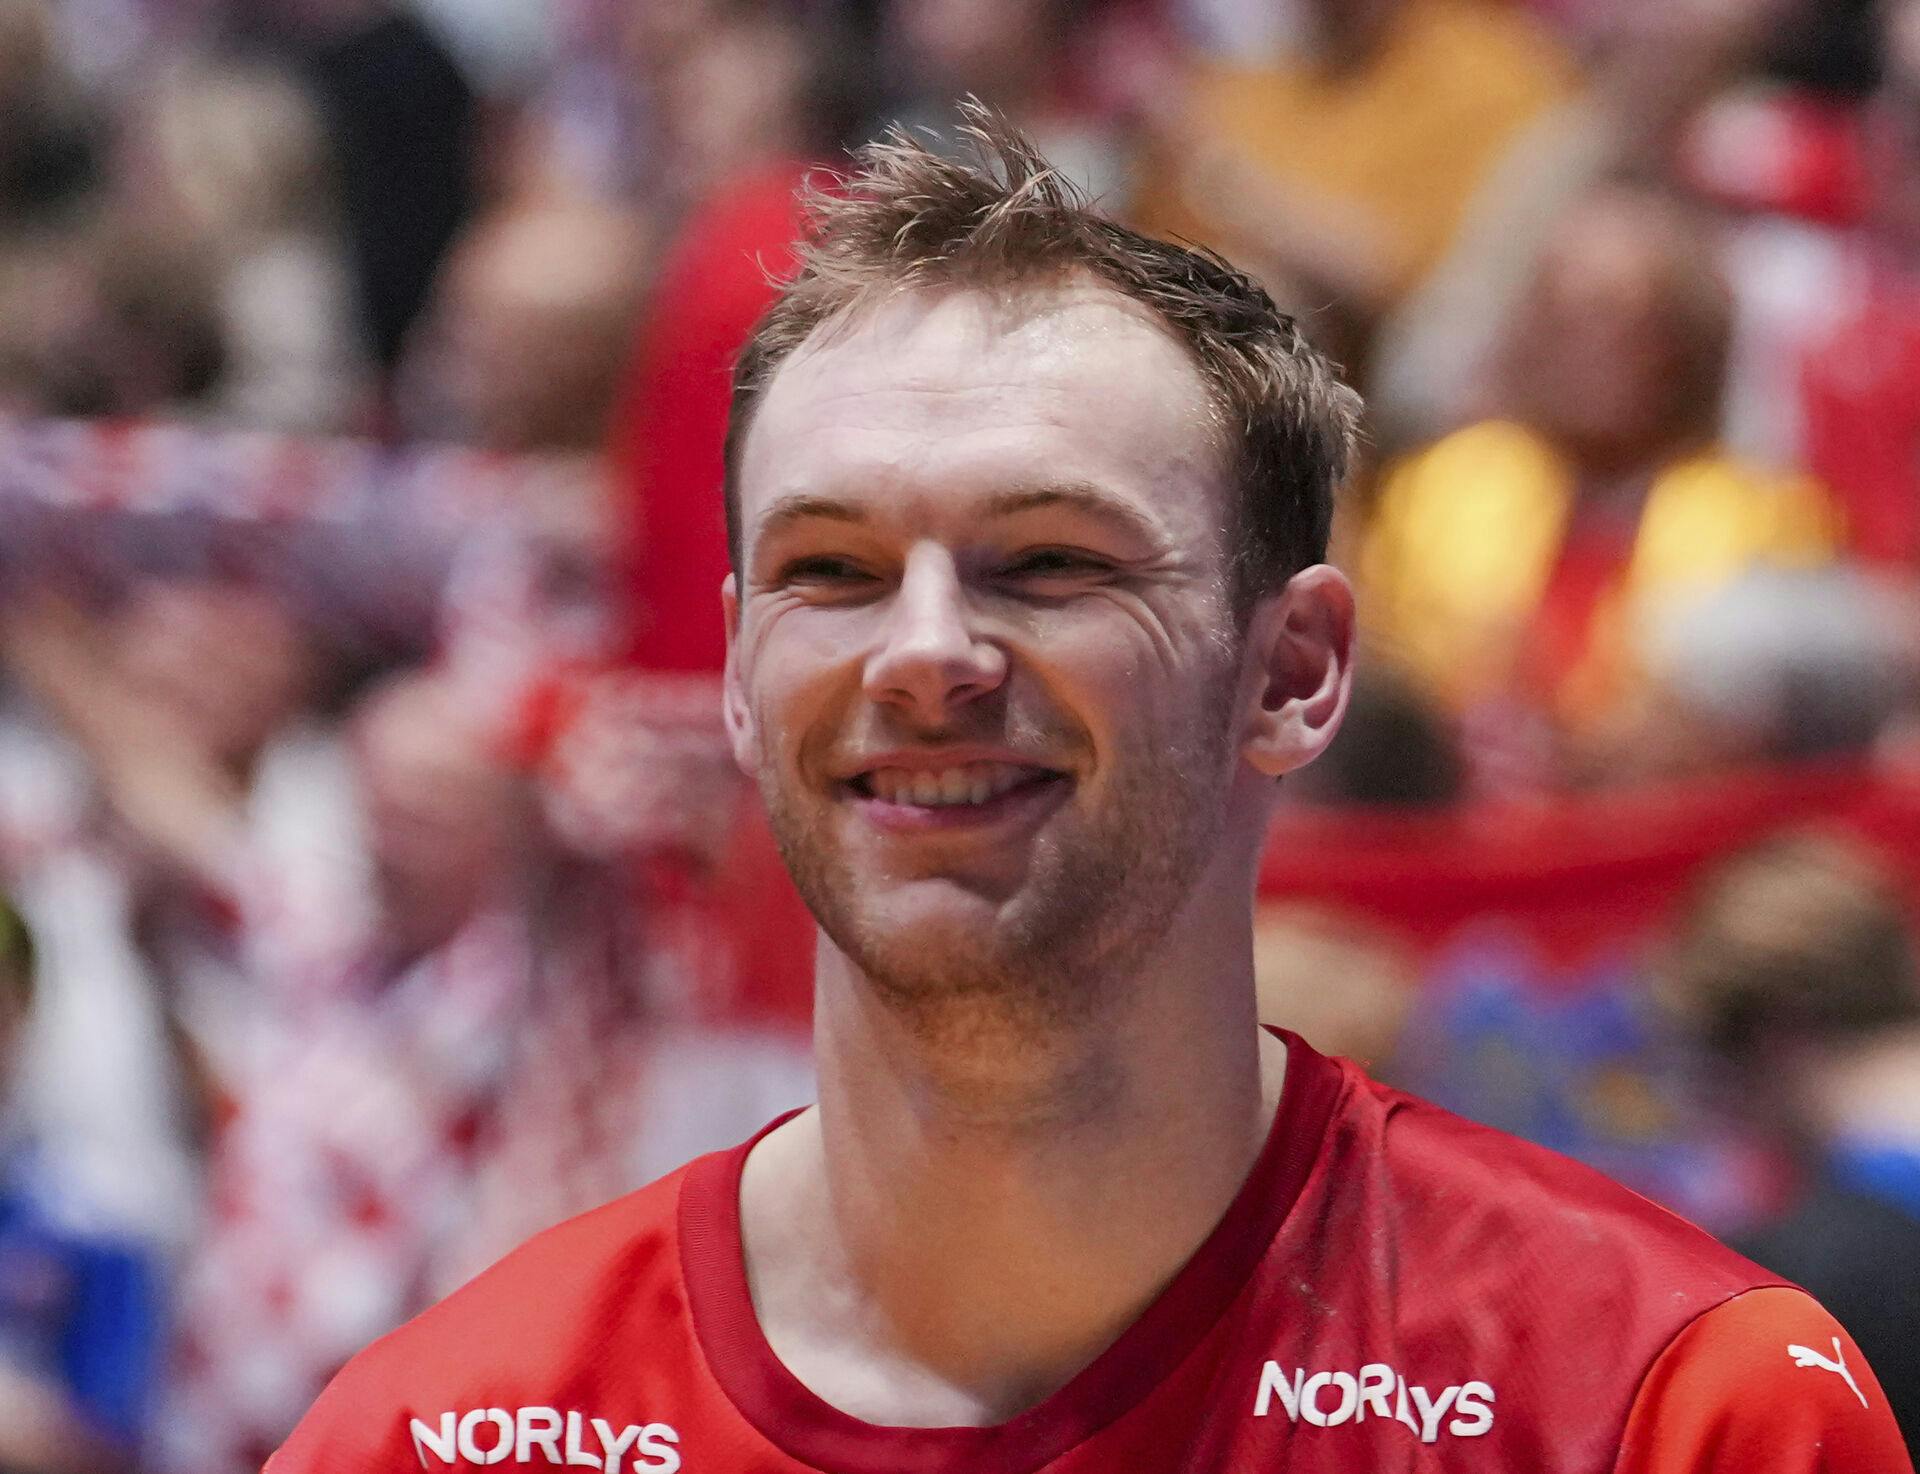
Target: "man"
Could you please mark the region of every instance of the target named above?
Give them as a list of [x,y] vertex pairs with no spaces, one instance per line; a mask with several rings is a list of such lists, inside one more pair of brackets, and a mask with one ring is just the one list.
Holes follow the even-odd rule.
[[1910,1447],[1920,1445],[1920,1353],[1912,1329],[1920,1320],[1920,961],[1913,948],[1908,879],[1869,844],[1836,832],[1805,831],[1780,835],[1719,865],[1693,890],[1657,972],[1660,995],[1723,1076],[1733,1101],[1754,1126],[1786,1144],[1801,1170],[1798,1192],[1772,1220],[1750,1225],[1735,1242],[1755,1260],[1820,1293],[1868,1350]]
[[1669,1215],[1573,1164],[1399,1096],[1255,1021],[1251,885],[1278,779],[1326,747],[1346,703],[1354,608],[1345,579],[1319,561],[1359,405],[1260,290],[1218,261],[1126,231],[1084,210],[1024,143],[976,117],[994,171],[946,161],[902,138],[870,148],[840,193],[820,200],[804,264],[739,361],[730,439],[727,725],[820,927],[815,1023],[820,1105],[537,1240],[350,1366],[271,1464],[273,1474],[351,1474],[506,1463],[735,1474],[1436,1469],[1813,1471],[1905,1468],[1880,1390],[1840,1328],[1814,1304]]

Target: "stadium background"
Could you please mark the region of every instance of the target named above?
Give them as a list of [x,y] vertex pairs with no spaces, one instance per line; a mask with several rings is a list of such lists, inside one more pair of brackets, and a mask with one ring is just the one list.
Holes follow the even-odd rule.
[[[1920,1322],[1920,997],[1909,937],[1920,872],[1920,2],[1828,0],[0,0],[0,892],[0,1043],[0,1469],[253,1471],[343,1358],[533,1230],[746,1133],[805,1096],[810,933],[718,739],[719,450],[727,365],[788,257],[795,183],[892,122],[942,126],[968,90],[1004,111],[1121,218],[1213,245],[1257,272],[1369,394],[1369,449],[1336,533],[1368,614],[1360,691],[1338,748],[1290,787],[1264,878],[1258,954],[1266,1015],[1462,1111],[1580,1155],[1724,1234],[1755,1235],[1821,1203],[1820,1254],[1870,1312]],[[1912,1356],[1879,1369],[1896,1401],[1920,1395]]]

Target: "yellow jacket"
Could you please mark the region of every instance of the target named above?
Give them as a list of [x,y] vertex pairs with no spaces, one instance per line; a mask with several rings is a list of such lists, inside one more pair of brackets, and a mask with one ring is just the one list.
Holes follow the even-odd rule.
[[[1363,627],[1371,643],[1446,703],[1457,708],[1509,689],[1527,629],[1559,557],[1574,492],[1572,468],[1542,437],[1515,423],[1493,421],[1468,427],[1388,469],[1359,563]],[[1625,567],[1599,607],[1586,657],[1549,700],[1561,718],[1576,721],[1619,693],[1628,671],[1629,616],[1650,599],[1709,588],[1755,565],[1806,566],[1830,560],[1839,544],[1838,516],[1822,490],[1804,478],[1768,473],[1714,450],[1677,458],[1655,474]]]

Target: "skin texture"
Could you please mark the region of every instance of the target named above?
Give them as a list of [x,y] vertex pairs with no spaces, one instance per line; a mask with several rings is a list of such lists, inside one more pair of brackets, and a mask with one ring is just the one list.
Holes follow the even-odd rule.
[[[1137,1316],[1217,1221],[1252,1165],[1279,1094],[1284,1051],[1257,1033],[1251,961],[1251,883],[1278,776],[1312,758],[1330,739],[1345,704],[1353,606],[1345,581],[1329,568],[1306,570],[1236,623],[1226,593],[1227,485],[1211,399],[1185,351],[1145,312],[1099,286],[1071,281],[998,292],[971,289],[895,294],[818,334],[777,372],[748,437],[740,470],[745,566],[728,592],[727,721],[738,762],[759,784],[789,866],[823,927],[815,1005],[821,1105],[763,1140],[748,1161],[741,1199],[749,1278],[768,1340],[803,1383],[855,1416],[898,1425],[980,1424],[1008,1418],[1064,1385]],[[1033,785],[988,815],[939,824],[868,798],[860,775],[876,766],[937,768],[982,753],[1020,766]]]
[[[772,487],[749,563],[747,589],[765,730],[801,741],[749,752],[788,860],[829,934],[874,982],[908,1004],[988,992],[1002,1005],[1074,1009],[1092,983],[1071,973],[1112,971],[1113,956],[1163,924],[1218,830],[1231,756],[1225,717],[1234,653],[1210,512],[1222,498],[1200,385],[1189,370],[1173,395],[1144,392],[1109,367],[1090,375],[1071,366],[1089,340],[1133,351],[1162,379],[1184,374],[1177,347],[1101,304],[1062,303],[1035,314],[1014,332],[1025,371],[1003,362],[959,385],[878,381],[870,356],[830,348],[778,383],[763,410],[745,474]],[[1058,812],[989,846],[971,836],[903,845],[859,817],[835,781],[884,751],[981,745],[1065,775]],[[1140,417],[1113,416],[1121,439],[1070,461],[1036,452],[1070,420],[1079,394],[1139,401]],[[945,339],[965,359],[986,346],[948,302],[917,324],[932,360]],[[995,517],[995,497],[1047,494],[1049,477],[1102,498],[1096,511],[1049,505]],[[801,498],[832,501],[866,526],[817,515],[777,525]],[[1116,886],[1133,908],[1099,904]]]

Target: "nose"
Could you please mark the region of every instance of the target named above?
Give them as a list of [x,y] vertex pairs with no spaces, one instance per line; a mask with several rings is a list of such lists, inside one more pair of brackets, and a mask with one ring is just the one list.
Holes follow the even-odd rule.
[[880,642],[867,661],[863,685],[869,700],[892,706],[922,724],[940,725],[959,707],[995,691],[1006,679],[1006,656],[1000,646],[980,636],[960,572],[947,549],[922,543],[909,552],[898,590],[887,611]]

